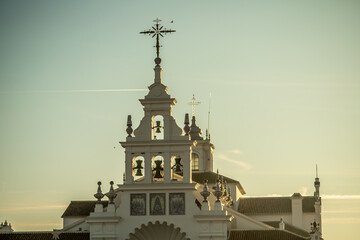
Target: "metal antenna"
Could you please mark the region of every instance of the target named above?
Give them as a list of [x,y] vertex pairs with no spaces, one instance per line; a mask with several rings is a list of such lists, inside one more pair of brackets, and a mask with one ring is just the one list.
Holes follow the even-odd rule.
[[316,178],[318,178],[318,167],[316,163]]
[[157,58],[159,58],[159,54],[160,48],[161,47],[159,43],[159,36],[164,37],[164,35],[167,33],[171,33],[176,31],[174,30],[168,30],[159,24],[160,20],[158,18],[153,21],[154,23],[155,21],[155,28],[153,25],[152,29],[148,29],[150,30],[140,32],[140,34],[145,34],[152,35],[152,37],[153,39],[156,35],[156,48]]
[[211,102],[211,93],[210,91],[209,98],[209,103],[208,118],[208,125],[207,132],[209,136],[210,134],[210,116]]
[[187,103],[190,105],[192,105],[192,117],[195,116],[195,106],[200,104],[202,102],[198,102],[194,101],[196,100],[194,96],[194,95],[193,93],[192,101]]

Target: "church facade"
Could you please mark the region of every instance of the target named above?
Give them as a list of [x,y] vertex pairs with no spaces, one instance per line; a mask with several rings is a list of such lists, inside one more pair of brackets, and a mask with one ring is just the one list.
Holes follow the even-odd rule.
[[157,37],[157,56],[154,69],[155,79],[149,87],[149,92],[140,102],[144,110],[144,115],[138,127],[133,125],[131,115],[127,116],[127,138],[120,143],[125,152],[125,171],[123,184],[114,185],[113,181],[105,188],[99,181],[94,201],[72,201],[63,214],[63,228],[49,232],[27,233],[4,233],[0,235],[1,239],[34,239],[30,237],[38,236],[38,239],[80,239],[103,240],[183,240],[187,239],[196,240],[200,239],[205,240],[275,239],[284,240],[309,239],[318,240],[322,239],[320,182],[317,176],[314,183],[315,191],[313,196],[306,196],[296,193],[288,197],[245,197],[246,192],[239,181],[214,172],[213,165],[214,160],[213,153],[215,146],[211,143],[209,133],[203,138],[201,128],[197,126],[195,116],[184,115],[184,126],[179,126],[172,115],[173,107],[177,101],[168,94],[168,90],[162,79],[161,60],[159,56],[159,36],[173,30],[163,30],[157,19],[154,29],[141,33],[152,34]]

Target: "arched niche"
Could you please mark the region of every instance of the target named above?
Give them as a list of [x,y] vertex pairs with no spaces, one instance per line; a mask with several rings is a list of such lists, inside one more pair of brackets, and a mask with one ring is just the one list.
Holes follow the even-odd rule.
[[153,171],[152,181],[155,182],[164,181],[164,157],[161,155],[154,155],[152,159],[152,173]]
[[164,117],[161,115],[155,115],[152,117],[151,128],[151,139],[154,140],[163,140],[164,138]]
[[145,160],[143,156],[141,155],[137,155],[132,158],[132,169],[133,169],[132,173],[133,181],[141,181],[145,176]]
[[180,156],[181,155],[173,155],[171,158],[171,177],[172,181],[182,181],[183,169],[183,162]]
[[199,154],[194,152],[193,151],[191,158],[191,166],[193,171],[198,171],[199,169]]
[[129,239],[126,240],[155,240],[153,239],[160,240],[190,240],[190,239],[186,237],[186,233],[182,232],[180,228],[175,228],[174,224],[172,224],[168,225],[167,222],[163,222],[161,225],[159,221],[154,222],[156,223],[149,222],[147,225],[143,224],[142,224],[140,229],[136,227],[134,232],[129,234]]

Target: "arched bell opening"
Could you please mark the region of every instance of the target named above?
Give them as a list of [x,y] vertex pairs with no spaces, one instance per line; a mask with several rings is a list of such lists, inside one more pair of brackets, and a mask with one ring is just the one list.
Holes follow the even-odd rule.
[[151,130],[151,134],[152,140],[163,140],[164,138],[164,120],[163,116],[159,115],[155,115],[152,117]]
[[175,155],[171,157],[171,177],[172,181],[182,181],[183,171],[183,162],[180,156],[181,155]]
[[160,240],[190,240],[190,239],[186,237],[186,233],[182,232],[180,228],[175,228],[174,224],[169,224],[169,226],[167,222],[160,223],[161,222],[157,221],[154,223],[150,222],[146,225],[142,224],[140,228],[135,228],[134,232],[129,234],[129,239],[126,240],[155,240],[153,239]]
[[199,169],[199,156],[198,154],[193,152],[192,154],[191,161],[191,166],[193,171],[198,171]]
[[164,181],[164,157],[161,156],[161,155],[157,155],[152,158],[152,168],[153,176],[152,180],[153,182],[157,182]]
[[132,163],[132,171],[133,181],[140,181],[144,179],[145,175],[145,170],[144,172],[145,166],[145,160],[143,156],[139,155],[134,157],[133,156]]

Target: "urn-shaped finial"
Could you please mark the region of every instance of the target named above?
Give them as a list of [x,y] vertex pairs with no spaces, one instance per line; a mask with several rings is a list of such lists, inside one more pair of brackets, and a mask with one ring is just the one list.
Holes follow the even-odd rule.
[[187,112],[185,115],[184,126],[185,124],[184,129],[185,135],[188,136],[190,131],[190,128],[189,123],[190,125],[189,119],[189,115]]
[[216,189],[213,193],[216,198],[217,198],[216,202],[220,202],[220,197],[221,197],[223,193],[220,189],[220,180],[219,177],[216,181]]
[[203,202],[208,202],[207,198],[209,197],[210,193],[208,190],[208,186],[207,184],[208,180],[205,179],[204,182],[204,188],[202,192],[200,193],[203,197],[204,198]]
[[98,184],[97,194],[96,192],[94,195],[94,196],[97,200],[97,204],[100,203],[101,205],[101,200],[104,196],[103,192],[102,194],[101,185],[101,181],[98,181],[97,185]]
[[132,126],[132,122],[131,115],[128,115],[127,122],[127,127],[126,131],[128,135],[128,137],[132,137],[131,135],[133,132]]
[[114,204],[114,199],[115,199],[117,195],[114,190],[113,187],[114,182],[112,181],[110,181],[110,190],[106,195],[109,199],[109,204]]

